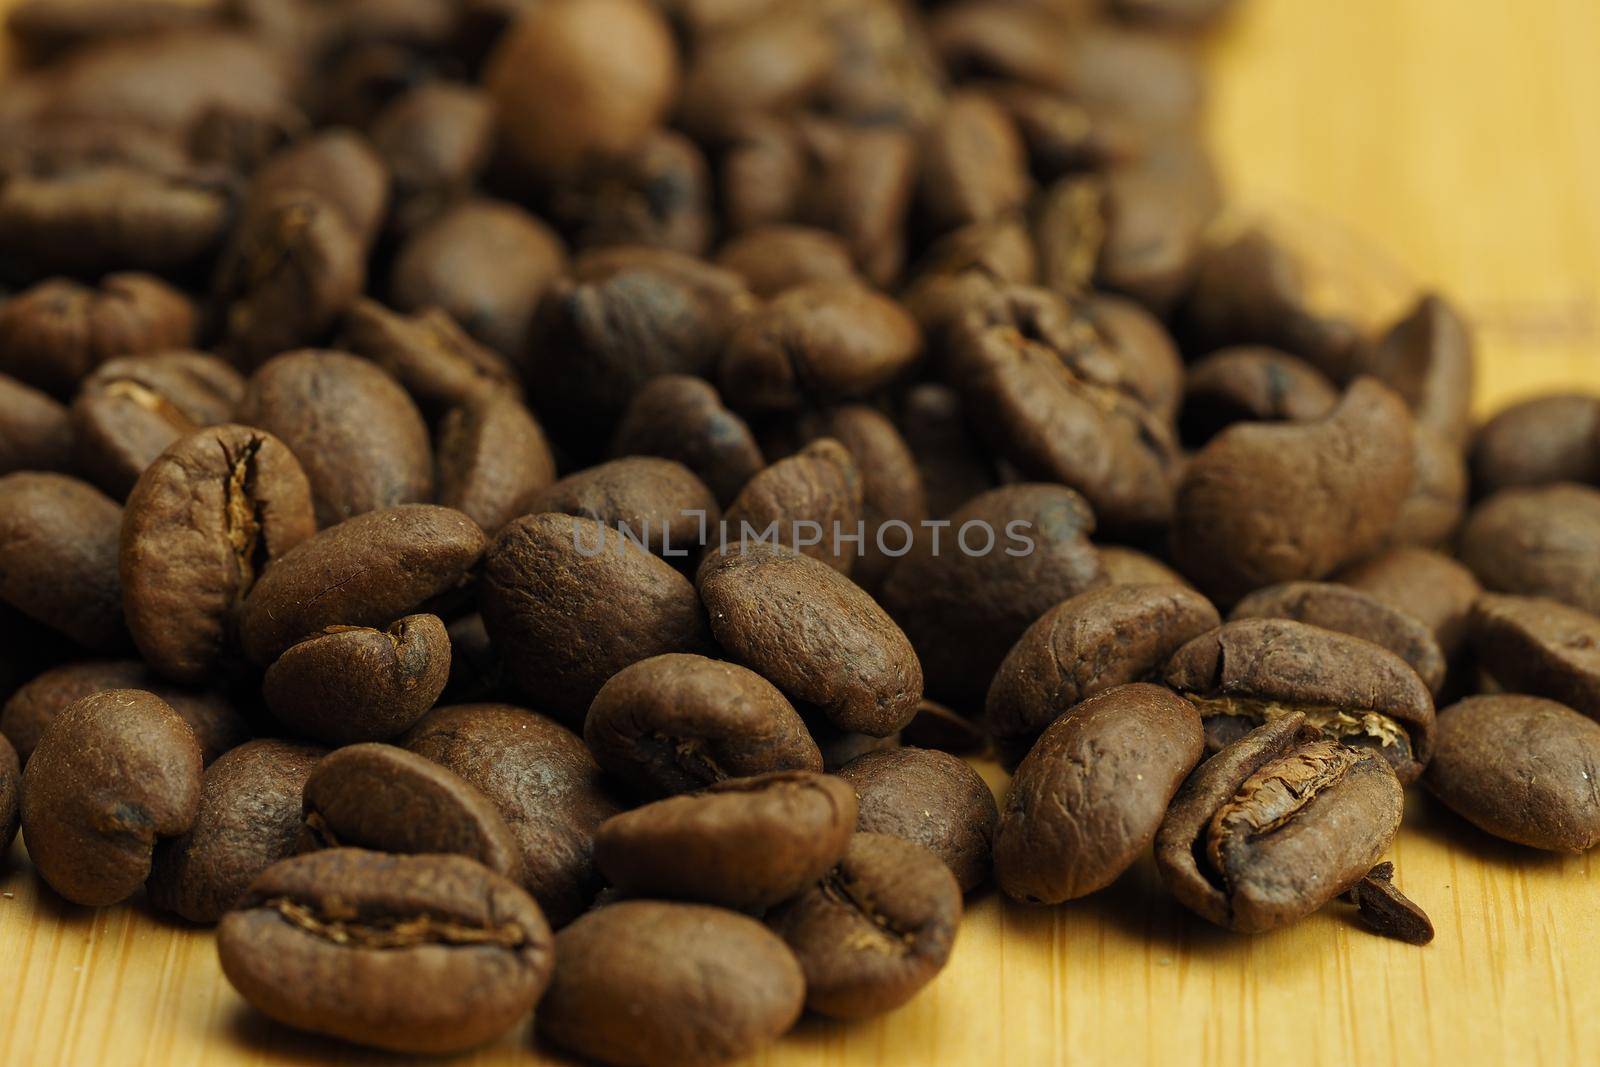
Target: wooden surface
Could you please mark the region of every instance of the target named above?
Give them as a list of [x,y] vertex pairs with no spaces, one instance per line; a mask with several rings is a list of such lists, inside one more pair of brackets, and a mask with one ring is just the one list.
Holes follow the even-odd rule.
[[[1166,898],[1148,865],[1096,897],[1051,911],[1003,905],[991,893],[973,902],[950,967],[917,1001],[888,1018],[849,1027],[811,1023],[754,1062],[775,1065],[1267,1064],[1593,1062],[1600,1026],[1591,998],[1600,986],[1600,874],[1592,858],[1553,858],[1491,841],[1416,796],[1394,856],[1404,889],[1431,911],[1440,936],[1420,950],[1369,936],[1338,906],[1289,930],[1254,938],[1230,936],[1190,917]],[[1456,296],[1478,321],[1484,410],[1543,389],[1600,384],[1600,62],[1600,7],[1591,0],[1541,0],[1536,4],[1449,0],[1250,0],[1246,13],[1214,42],[1214,143],[1238,201],[1278,219],[1320,253],[1369,262],[1367,278],[1381,293],[1416,278]],[[0,1065],[366,1062],[358,1051],[292,1034],[253,1017],[221,978],[209,933],[173,927],[138,904],[95,912],[62,905],[35,883],[19,845],[0,869]],[[525,1032],[469,1059],[476,1063],[533,1062]]]

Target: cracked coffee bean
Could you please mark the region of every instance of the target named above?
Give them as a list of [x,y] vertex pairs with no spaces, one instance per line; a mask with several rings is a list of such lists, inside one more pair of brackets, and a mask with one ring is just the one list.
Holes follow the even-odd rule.
[[1402,894],[1393,884],[1393,863],[1383,861],[1341,898],[1357,907],[1359,916],[1372,930],[1380,935],[1415,945],[1426,945],[1433,940],[1435,933],[1432,921],[1421,908]]

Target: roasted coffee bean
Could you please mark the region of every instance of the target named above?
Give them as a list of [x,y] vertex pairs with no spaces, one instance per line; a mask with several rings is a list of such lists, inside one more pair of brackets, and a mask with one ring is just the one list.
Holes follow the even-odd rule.
[[465,856],[516,882],[521,875],[521,858],[518,843],[494,805],[474,786],[438,763],[399,747],[365,742],[338,749],[320,761],[304,784],[304,844],[314,848],[355,847],[400,854],[453,854]]
[[412,88],[391,100],[374,119],[368,131],[374,147],[387,165],[393,184],[395,226],[402,232],[409,232],[430,221],[454,202],[464,198],[490,159],[494,147],[495,121],[493,102],[482,89],[434,80]]
[[959,91],[950,95],[939,115],[921,135],[919,204],[924,217],[939,232],[974,223],[987,222],[1020,208],[1031,190],[1026,151],[1019,133],[1009,114],[998,104],[977,92]]
[[1105,237],[1106,222],[1103,211],[1105,192],[1104,180],[1096,176],[1073,175],[1063,178],[1043,191],[1036,199],[1031,211],[1034,239],[1037,245],[1039,284],[1064,295],[1080,293],[1091,289]]
[[580,722],[603,683],[627,665],[664,653],[704,651],[709,644],[704,613],[690,583],[668,564],[599,522],[554,513],[521,517],[505,527],[487,552],[481,586],[481,610],[487,627],[519,690],[540,705],[573,722]]
[[522,166],[545,178],[574,174],[593,160],[618,157],[635,148],[666,115],[678,88],[677,52],[668,25],[652,6],[637,0],[598,0],[532,10],[511,28],[488,61],[484,78],[499,110],[501,132]]
[[786,112],[819,95],[837,55],[838,44],[812,12],[788,12],[772,7],[763,16],[726,24],[705,35],[685,73],[680,106],[681,119],[692,133],[703,139],[724,137],[740,129],[755,117]]
[[1543,485],[1562,482],[1600,484],[1600,395],[1558,394],[1525,401],[1501,411],[1478,431],[1472,447],[1473,483],[1478,492],[1487,496],[1504,488]]
[[1465,643],[1468,614],[1482,590],[1473,574],[1458,562],[1435,552],[1414,548],[1396,548],[1338,572],[1334,579],[1363,591],[1419,620],[1430,628],[1447,658],[1456,660]]
[[61,474],[18,472],[0,477],[0,599],[30,618],[54,629],[95,652],[113,650],[127,644],[117,567],[117,536],[123,509],[88,484]]
[[1103,569],[1111,583],[1124,585],[1143,584],[1164,584],[1190,586],[1189,582],[1164,562],[1142,551],[1118,545],[1099,545],[1098,551]]
[[598,692],[584,721],[584,738],[598,763],[610,774],[645,796],[662,796],[690,792],[723,780],[781,771],[822,771],[822,755],[792,705],[770,682],[743,667],[690,654],[666,654],[638,662],[614,674]]
[[1004,804],[994,845],[996,881],[1007,895],[1024,903],[1053,904],[1081,897],[1110,885],[1133,864],[1153,840],[1174,794],[1204,754],[1205,739],[1198,714],[1184,700],[1159,686],[1136,684],[1107,689],[1064,712],[1048,727],[1019,766]]
[[857,557],[855,546],[844,542],[844,536],[855,537],[864,515],[862,472],[850,452],[837,440],[823,437],[794,455],[778,461],[752,477],[725,513],[725,523],[730,539],[749,537],[784,545],[825,563],[844,574],[851,574]]
[[395,307],[417,313],[429,307],[440,307],[473,337],[513,362],[525,356],[530,329],[541,295],[566,267],[565,251],[558,237],[538,219],[511,203],[484,199],[470,199],[450,208],[410,235],[397,252],[388,288]]
[[751,229],[729,241],[718,253],[716,263],[740,275],[753,293],[762,298],[777,297],[791,289],[813,284],[847,284],[859,281],[848,245],[836,235],[817,228],[782,224]]
[[1166,424],[1174,423],[1183,401],[1185,367],[1176,343],[1161,319],[1133,300],[1110,294],[1092,294],[1075,304],[1075,310],[1087,320],[1099,342],[1113,352],[1120,367],[1122,387],[1140,400]]
[[551,931],[536,903],[514,883],[459,855],[390,856],[353,849],[334,849],[281,861],[256,878],[239,904],[222,919],[217,935],[219,959],[226,978],[255,1009],[289,1026],[403,1053],[446,1053],[467,1049],[494,1039],[526,1016],[546,988],[553,968]]
[[718,907],[648,901],[623,901],[591,912],[557,934],[555,975],[537,1014],[538,1031],[549,1042],[572,1053],[609,1064],[648,1067],[720,1063],[748,1055],[788,1031],[799,1018],[805,1003],[805,981],[800,965],[781,939],[755,920]]
[[65,471],[72,461],[72,431],[67,409],[50,396],[8,375],[0,374],[0,475],[26,470],[41,471]]
[[1096,275],[1098,287],[1128,295],[1155,313],[1168,318],[1194,283],[1208,225],[1219,208],[1220,182],[1210,160],[1192,133],[1181,127],[1169,127],[1147,140],[1141,153],[1107,173],[1103,210],[1106,220],[1105,240],[1099,251]]
[[256,203],[284,196],[307,195],[319,197],[337,209],[363,248],[370,248],[387,213],[389,204],[389,175],[385,163],[365,137],[351,130],[331,129],[301,139],[269,158],[254,174],[249,198]]
[[194,306],[184,295],[151,276],[134,273],[108,274],[97,288],[62,279],[43,282],[0,304],[0,371],[60,398],[70,397],[79,381],[104,362],[115,357],[191,347],[196,337],[197,317]]
[[1600,844],[1600,800],[1595,791],[1595,767],[1600,764],[1600,725],[1557,702],[1530,696],[1498,695],[1469,698],[1440,712],[1436,755],[1423,781],[1431,793],[1453,811],[1487,833],[1523,845],[1550,851],[1582,853]]
[[1393,651],[1413,668],[1432,693],[1438,694],[1445,680],[1446,660],[1430,630],[1420,621],[1374,596],[1344,585],[1310,582],[1292,582],[1261,589],[1241,600],[1230,613],[1229,619],[1288,619],[1361,638]]
[[25,0],[12,9],[5,29],[34,61],[49,60],[82,47],[105,42],[204,27],[214,18],[214,12],[172,0],[113,0],[106,2],[91,0]]
[[202,684],[228,668],[236,646],[236,614],[265,566],[315,533],[311,491],[302,469],[287,447],[271,434],[241,426],[223,424],[184,437],[167,450],[142,474],[124,510],[119,553],[123,608],[133,640],[151,669],[182,683]]
[[278,356],[261,367],[251,379],[238,419],[275,435],[293,450],[311,484],[318,523],[325,528],[367,512],[430,499],[433,485],[432,455],[426,427],[414,404],[395,380],[367,361],[334,351],[306,350]]
[[662,375],[651,380],[635,394],[618,426],[611,448],[615,455],[653,455],[679,462],[690,469],[711,489],[720,505],[730,505],[747,482],[766,465],[760,447],[744,420],[723,406],[714,386],[700,379],[684,375]]
[[840,729],[882,737],[895,733],[913,717],[922,695],[922,672],[912,645],[891,618],[861,589],[823,563],[780,546],[759,542],[744,542],[710,554],[700,568],[697,582],[717,642],[733,657],[769,679],[794,700],[814,706]]
[[988,736],[980,724],[936,702],[925,699],[919,703],[915,717],[900,733],[900,738],[906,746],[962,755],[980,754],[988,746]]
[[49,726],[70,705],[87,696],[113,689],[136,689],[148,691],[165,701],[191,727],[201,748],[204,761],[207,765],[251,737],[250,724],[225,692],[185,690],[165,683],[151,674],[142,662],[132,660],[76,661],[47,669],[14,692],[0,712],[0,728],[26,762]]
[[754,777],[722,780],[698,792],[666,798],[611,818],[595,835],[595,863],[616,889],[626,895],[685,899],[756,911],[790,898],[821,877],[841,859],[855,827],[857,808],[854,790],[840,778],[803,771],[784,771]]
[[922,326],[928,350],[930,368],[941,378],[948,363],[952,335],[968,312],[981,312],[1009,286],[1029,286],[1039,282],[1042,269],[1039,260],[1051,249],[1044,247],[1049,239],[1041,233],[1036,239],[1019,219],[1003,219],[992,223],[967,226],[944,235],[933,244],[918,265],[918,273],[902,296],[902,302]]
[[516,839],[521,856],[522,882],[557,927],[573,919],[589,905],[602,883],[592,861],[593,836],[600,825],[621,810],[602,781],[602,773],[579,737],[545,716],[507,704],[466,704],[434,709],[400,740],[401,746],[438,763],[473,785],[495,805]]
[[206,768],[201,784],[198,812],[190,829],[180,836],[158,842],[146,888],[152,905],[196,923],[214,924],[237,903],[251,882],[271,865],[296,854],[302,827],[302,794],[309,775],[326,752],[319,747],[288,741],[265,739],[245,742]]
[[1600,489],[1562,483],[1544,487],[1502,489],[1471,512],[1459,538],[1460,557],[1488,590],[1520,595],[1549,597],[1592,614],[1600,614]]
[[1358,348],[1353,368],[1345,375],[1368,374],[1392,388],[1410,406],[1418,425],[1432,429],[1458,454],[1467,447],[1471,434],[1471,401],[1475,378],[1471,329],[1455,306],[1436,294],[1427,294],[1371,348]]
[[1164,672],[1165,683],[1194,703],[1205,720],[1207,742],[1215,752],[1257,726],[1297,712],[1327,737],[1358,747],[1375,749],[1392,765],[1403,785],[1415,781],[1432,755],[1435,711],[1428,688],[1404,659],[1368,641],[1294,621],[1277,619],[1242,619],[1190,641],[1173,655]]
[[996,487],[998,480],[993,463],[971,432],[964,418],[960,395],[949,387],[935,383],[923,383],[911,388],[905,397],[899,417],[899,427],[918,464],[927,500],[927,512],[930,517],[942,518],[980,494]]
[[673,461],[651,457],[631,457],[607,462],[573,474],[538,492],[527,502],[526,513],[554,512],[592,520],[618,531],[674,565],[692,561],[697,555],[703,537],[720,522],[721,512],[711,492],[687,467]]
[[1467,628],[1475,661],[1508,691],[1533,694],[1555,700],[1600,721],[1600,618],[1549,600],[1488,594],[1479,598],[1473,606]]
[[158,839],[186,833],[197,815],[203,760],[193,732],[162,699],[139,690],[110,690],[75,701],[50,724],[27,763],[21,789],[21,822],[30,857],[38,873],[57,893],[76,904],[99,907],[117,903],[134,894],[150,872],[152,851]]
[[1291,712],[1250,732],[1202,765],[1175,798],[1156,839],[1156,861],[1164,882],[1183,904],[1213,923],[1244,933],[1264,932],[1299,920],[1359,884],[1388,849],[1400,825],[1404,793],[1388,764],[1377,754],[1326,739],[1297,712]]
[[839,1019],[861,1019],[889,1012],[907,1002],[938,975],[948,961],[962,915],[961,891],[948,868],[929,850],[899,837],[865,831],[854,835],[838,865],[817,884],[773,911],[766,921],[793,950],[805,975],[807,1008],[819,1014]]
[[1237,347],[1219,351],[1192,365],[1186,376],[1180,429],[1185,443],[1199,447],[1235,422],[1313,422],[1326,417],[1340,399],[1335,388],[1321,372],[1302,360],[1267,347]]
[[715,220],[712,202],[712,181],[706,158],[696,143],[675,131],[659,129],[649,132],[640,143],[624,155],[593,162],[584,171],[554,188],[547,207],[554,221],[570,234],[578,248],[636,245],[662,248],[690,255],[704,255],[710,243]]
[[982,494],[948,515],[948,529],[924,531],[912,548],[890,571],[881,594],[884,606],[905,630],[923,664],[928,694],[961,710],[976,712],[1008,651],[1036,619],[1058,603],[1107,582],[1097,551],[1089,540],[1096,520],[1079,494],[1062,486],[1014,484]]
[[1002,760],[1013,765],[1034,745],[1035,739],[1069,709],[1104,690],[1156,676],[1176,650],[1221,624],[1215,608],[1204,597],[1183,585],[1107,585],[1067,599],[1045,613],[1022,634],[994,675],[985,704],[986,721]]
[[1360,918],[1377,934],[1416,945],[1426,945],[1433,940],[1435,932],[1431,920],[1422,909],[1403,895],[1393,884],[1393,863],[1383,861],[1341,898],[1357,907]]
[[718,371],[719,385],[731,405],[742,411],[790,411],[808,402],[826,404],[867,396],[901,378],[919,359],[922,349],[920,332],[915,322],[898,304],[864,286],[848,283],[816,283],[791,289],[745,317],[730,337]]
[[988,879],[992,864],[992,850],[999,817],[994,798],[982,778],[965,762],[944,752],[907,747],[862,755],[841,768],[837,774],[855,789],[859,812],[856,829],[863,833],[892,835],[921,846],[938,856],[954,873],[962,891],[971,891]]
[[16,751],[10,742],[0,734],[0,853],[8,853],[20,827],[21,764]]
[[404,617],[383,630],[358,626],[338,625],[326,627],[287,649],[264,674],[261,693],[274,716],[293,733],[333,745],[393,738],[409,729],[434,705],[449,677],[451,644],[443,622],[431,614]]
[[555,461],[542,427],[524,405],[512,396],[501,394],[455,409],[441,419],[435,445],[437,502],[464,512],[490,534],[496,533],[510,521],[535,509],[531,502],[555,480]]
[[428,307],[410,316],[395,312],[368,298],[357,301],[344,318],[343,343],[349,351],[373,361],[399,381],[424,412],[436,416],[457,407],[480,403],[505,394],[520,395],[515,369],[504,357],[470,337],[445,310]]
[[239,631],[243,650],[256,665],[267,666],[294,644],[330,626],[385,626],[435,597],[456,589],[484,555],[485,539],[481,530],[459,511],[428,505],[408,505],[360,515],[318,533],[278,559],[256,582],[239,613]]
[[1469,477],[1465,459],[1459,450],[1426,425],[1418,424],[1415,428],[1412,484],[1394,524],[1384,539],[1386,545],[1413,545],[1421,547],[1434,547],[1451,540],[1466,511],[1468,499]]
[[1180,569],[1215,599],[1228,604],[1257,588],[1283,581],[1318,579],[1377,547],[1396,519],[1412,484],[1414,436],[1410,418],[1398,396],[1377,382],[1358,380],[1325,419],[1307,424],[1237,424],[1213,440],[1189,464],[1178,490],[1171,544]]

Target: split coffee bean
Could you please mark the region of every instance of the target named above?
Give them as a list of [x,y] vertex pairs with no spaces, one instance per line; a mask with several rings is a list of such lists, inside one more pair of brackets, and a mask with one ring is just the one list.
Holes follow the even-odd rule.
[[1478,664],[1509,691],[1548,697],[1600,722],[1600,618],[1549,600],[1488,594],[1476,601],[1468,624],[1472,650]]
[[913,747],[867,753],[842,766],[836,774],[855,788],[858,811],[856,828],[860,833],[893,835],[929,850],[950,868],[963,892],[970,892],[989,878],[999,815],[995,800],[986,783],[968,763],[948,753]]

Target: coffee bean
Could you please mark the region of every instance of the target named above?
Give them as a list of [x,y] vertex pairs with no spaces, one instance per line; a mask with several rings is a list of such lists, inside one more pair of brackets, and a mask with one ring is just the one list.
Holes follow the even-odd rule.
[[389,207],[389,175],[383,160],[363,136],[351,130],[332,129],[299,140],[269,158],[254,174],[249,199],[259,202],[282,196],[299,194],[320,197],[337,210],[363,249],[371,247]]
[[705,40],[703,48],[697,50],[684,74],[680,108],[682,119],[691,133],[701,139],[723,137],[740,130],[758,116],[781,113],[796,107],[818,93],[837,55],[837,44],[820,20],[806,12],[771,9],[765,15],[724,26]]
[[115,650],[127,644],[117,567],[117,536],[123,509],[88,484],[60,474],[20,472],[0,477],[0,598],[27,616],[62,633],[95,652]]
[[8,853],[20,827],[21,764],[16,751],[9,740],[0,734],[0,852]]
[[1157,136],[1148,139],[1141,154],[1107,172],[1103,210],[1106,221],[1105,241],[1099,253],[1096,277],[1098,287],[1129,295],[1158,315],[1170,316],[1190,289],[1198,269],[1208,225],[1220,207],[1220,183],[1210,159],[1198,142],[1191,126],[1162,127]]
[[930,517],[943,518],[978,495],[996,487],[997,479],[993,463],[971,432],[963,416],[961,396],[949,387],[935,383],[922,383],[911,388],[906,395],[899,416],[899,427],[917,462],[927,499],[927,512]]
[[651,457],[631,457],[600,464],[569,476],[541,490],[530,499],[525,509],[532,513],[554,512],[590,520],[612,527],[675,566],[693,562],[707,531],[716,528],[722,514],[710,490],[687,467],[673,461]]
[[1467,629],[1476,662],[1508,690],[1550,698],[1600,721],[1600,618],[1549,600],[1489,594],[1479,598],[1473,606]]
[[1264,722],[1270,722],[1296,711],[1326,736],[1353,746],[1376,749],[1392,766],[1404,785],[1416,780],[1433,754],[1434,707],[1426,685],[1400,656],[1370,642],[1299,622],[1275,619],[1236,620],[1189,642],[1173,655],[1164,672],[1165,683],[1188,698],[1202,712],[1209,746],[1215,752]]
[[[1408,414],[1397,395],[1372,380],[1359,380],[1325,419],[1308,424],[1239,424],[1216,438],[1191,460],[1178,491],[1172,543],[1178,567],[1218,601],[1231,602],[1260,587],[1284,581],[1322,578],[1339,566],[1375,549],[1398,516],[1413,478],[1413,432]],[[1338,463],[1325,462],[1334,453],[1341,457]]]
[[1180,698],[1158,686],[1136,684],[1104,690],[1060,715],[1044,732],[1018,768],[1004,804],[994,846],[996,879],[1001,889],[1016,901],[1051,905],[1080,897],[1110,885],[1136,861],[1154,838],[1173,796],[1204,753],[1205,739],[1198,715]]
[[191,829],[181,835],[158,842],[146,888],[152,905],[196,923],[214,924],[237,903],[251,882],[271,865],[296,854],[302,827],[302,795],[307,779],[325,752],[316,746],[265,738],[243,743],[208,766],[201,781],[199,807]]
[[393,185],[393,220],[400,232],[412,231],[467,194],[491,158],[494,146],[495,120],[493,101],[478,88],[431,80],[399,94],[377,114],[368,130],[373,146],[386,163]]
[[909,747],[928,749],[960,755],[974,755],[982,753],[988,743],[988,737],[980,724],[933,701],[924,699],[920,702],[915,716],[900,733],[901,740]]
[[1505,489],[1482,503],[1470,514],[1460,536],[1460,557],[1488,590],[1526,596],[1545,596],[1593,614],[1600,613],[1600,489],[1562,483],[1543,487]]
[[66,408],[48,395],[5,374],[0,374],[0,475],[23,470],[46,471],[65,471],[72,461],[72,431]]
[[185,833],[196,818],[201,788],[202,756],[193,732],[163,700],[139,690],[108,690],[76,701],[49,725],[27,763],[21,791],[21,821],[31,860],[42,878],[60,895],[77,904],[105,907],[130,897],[147,879],[156,840]]
[[962,914],[961,892],[948,868],[928,849],[894,836],[865,832],[853,835],[842,859],[820,882],[773,911],[766,921],[793,950],[805,975],[807,1009],[832,1018],[861,1019],[889,1012],[907,1002],[938,975],[949,959]]
[[744,420],[723,406],[713,385],[688,375],[664,375],[654,378],[636,393],[618,425],[611,449],[615,455],[652,455],[676,461],[689,468],[711,489],[720,505],[729,505],[746,483],[766,465],[759,446]]
[[1174,800],[1155,842],[1157,864],[1165,884],[1183,904],[1213,923],[1241,932],[1263,932],[1297,921],[1361,882],[1390,845],[1400,825],[1403,803],[1402,789],[1389,766],[1377,753],[1349,747],[1323,737],[1297,712],[1291,712],[1250,732],[1202,765]]
[[552,218],[571,235],[578,247],[648,246],[700,257],[707,251],[715,223],[712,200],[712,181],[705,155],[695,142],[673,130],[655,129],[625,154],[591,161],[580,173],[560,183],[551,193],[548,209]]
[[801,967],[782,940],[755,920],[723,909],[700,905],[626,900],[589,913],[559,933],[556,940],[557,969],[536,1018],[541,1036],[573,1054],[611,1064],[659,1067],[681,1064],[715,1064],[748,1055],[788,1031],[800,1017],[805,1002],[805,982]]
[[1048,265],[1040,262],[1054,251],[1050,234],[1032,232],[1018,219],[1012,218],[964,227],[943,235],[933,244],[918,265],[918,273],[901,298],[923,330],[928,350],[928,365],[940,378],[948,365],[952,339],[963,319],[971,312],[981,313],[1011,287],[1034,285]]
[[7,32],[34,61],[52,60],[77,49],[106,42],[204,27],[213,16],[211,12],[168,0],[134,0],[130,2],[82,2],[62,3],[55,0],[35,0],[19,4],[8,20]]
[[600,827],[595,838],[595,861],[602,872],[623,894],[684,899],[748,910],[767,908],[798,893],[839,861],[855,827],[857,811],[854,790],[841,779],[809,772],[785,771],[748,778],[721,780],[699,792],[670,797],[613,817]]
[[1475,377],[1472,333],[1460,311],[1442,296],[1430,293],[1423,296],[1372,348],[1358,348],[1352,373],[1369,374],[1394,389],[1414,412],[1417,424],[1435,431],[1456,453],[1466,449],[1471,433],[1471,402]]
[[283,861],[259,875],[237,907],[222,918],[217,939],[222,970],[235,989],[259,1011],[286,1025],[380,1048],[409,1053],[447,1053],[482,1045],[510,1029],[535,1006],[549,981],[553,965],[551,932],[537,905],[513,883],[470,860],[456,856],[389,856],[352,849],[335,849]]
[[534,509],[533,500],[554,481],[557,468],[543,429],[526,407],[510,395],[499,395],[452,410],[440,422],[435,449],[437,503],[461,510],[491,534],[499,531],[507,522]]
[[1266,347],[1239,347],[1221,350],[1193,364],[1185,378],[1183,411],[1180,426],[1185,443],[1201,446],[1236,422],[1313,422],[1323,418],[1338,404],[1338,392],[1322,373],[1298,358]]
[[1474,487],[1484,496],[1508,488],[1568,482],[1600,484],[1600,396],[1573,393],[1544,396],[1516,404],[1500,412],[1478,431],[1471,450]]
[[1156,676],[1175,651],[1221,624],[1215,610],[1205,598],[1186,587],[1170,585],[1113,585],[1091,590],[1064,601],[1041,617],[1022,635],[995,674],[986,699],[986,721],[1003,761],[1015,765],[1047,727],[1068,709],[1104,690]]
[[1114,352],[1121,371],[1122,386],[1140,400],[1166,424],[1174,424],[1183,400],[1185,368],[1175,340],[1161,320],[1139,303],[1122,296],[1094,293],[1077,302],[1075,309],[1089,321],[1100,343]]
[[1358,637],[1384,647],[1406,661],[1435,695],[1439,692],[1445,679],[1446,661],[1432,633],[1421,622],[1376,597],[1347,586],[1313,582],[1290,582],[1257,590],[1236,604],[1228,619],[1288,619]]
[[1145,552],[1119,545],[1098,545],[1097,549],[1103,569],[1111,583],[1126,585],[1146,584],[1191,585],[1188,581],[1165,563]]
[[1469,478],[1465,459],[1461,452],[1428,426],[1419,423],[1415,428],[1412,484],[1394,524],[1384,538],[1384,545],[1412,545],[1433,548],[1452,539],[1465,514],[1468,502]]
[[984,95],[966,90],[951,94],[935,121],[921,135],[919,200],[922,211],[935,230],[944,231],[977,222],[987,222],[1021,207],[1031,190],[1026,152],[1018,130],[1005,110]]
[[1375,867],[1342,898],[1355,905],[1362,920],[1376,933],[1414,945],[1426,945],[1433,940],[1435,933],[1432,921],[1421,908],[1402,894],[1393,884],[1393,864],[1385,861]]
[[425,425],[410,398],[394,380],[365,360],[332,351],[306,350],[274,357],[252,376],[238,420],[274,434],[292,449],[311,483],[319,526],[327,527],[367,512],[430,499],[433,486],[432,454]]
[[393,738],[406,731],[431,708],[448,681],[451,646],[444,624],[431,614],[404,617],[383,630],[357,626],[329,626],[292,646],[269,667],[262,682],[262,695],[274,716],[294,733],[333,745]]
[[888,615],[859,588],[825,564],[782,547],[750,541],[710,554],[699,570],[698,583],[716,640],[731,656],[765,676],[794,700],[815,706],[838,728],[886,738],[912,719],[922,694],[922,673],[913,647]]
[[603,784],[601,772],[580,738],[548,717],[506,704],[469,704],[435,708],[399,741],[402,747],[436,762],[472,784],[493,803],[510,828],[521,852],[522,882],[557,927],[570,921],[587,907],[602,884],[591,857],[595,829],[621,809]]
[[316,532],[310,486],[298,462],[283,443],[266,432],[226,424],[187,435],[169,448],[141,475],[124,511],[119,555],[124,610],[136,645],[151,668],[179,682],[199,684],[228,669],[236,646],[236,614],[264,568]]
[[724,515],[729,539],[749,537],[784,545],[820,561],[847,575],[853,571],[857,552],[843,541],[844,536],[855,536],[864,514],[862,473],[851,453],[837,440],[822,437],[791,457],[779,460],[751,478]]
[[1438,553],[1414,548],[1396,548],[1338,572],[1336,580],[1366,592],[1429,626],[1446,656],[1454,661],[1465,644],[1468,614],[1482,590],[1473,574],[1459,563]]
[[859,812],[856,829],[863,833],[893,835],[928,849],[951,869],[963,892],[969,892],[988,879],[992,864],[992,848],[999,818],[995,800],[982,778],[966,762],[944,752],[909,747],[865,754],[843,766],[837,774],[855,789]]
[[427,505],[410,505],[362,514],[318,533],[282,556],[257,581],[239,612],[239,630],[242,650],[257,666],[269,664],[294,644],[330,626],[385,626],[435,597],[455,589],[480,561],[486,544],[482,531],[467,517],[451,509]]
[[475,405],[505,394],[521,395],[515,371],[507,359],[470,337],[446,311],[435,307],[425,308],[410,316],[389,310],[374,300],[360,299],[349,310],[344,319],[342,344],[351,352],[371,360],[399,381],[422,410],[436,416],[457,407]]
[[1523,845],[1551,851],[1581,853],[1600,843],[1600,801],[1595,794],[1595,768],[1600,760],[1600,725],[1553,701],[1529,696],[1496,695],[1471,698],[1443,710],[1439,715],[1437,749],[1423,784],[1450,809],[1487,833]]
[[717,264],[742,276],[751,291],[762,298],[774,298],[794,288],[817,283],[853,283],[858,279],[848,246],[836,235],[817,228],[782,224],[775,224],[750,230],[734,238],[722,247],[716,258]]
[[783,694],[758,674],[737,665],[686,654],[667,654],[640,661],[614,674],[601,688],[584,719],[584,738],[599,764],[628,786],[650,797],[689,792],[725,780],[787,770],[821,772],[823,760],[805,725]]

